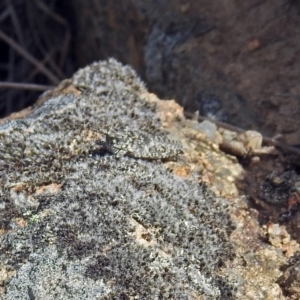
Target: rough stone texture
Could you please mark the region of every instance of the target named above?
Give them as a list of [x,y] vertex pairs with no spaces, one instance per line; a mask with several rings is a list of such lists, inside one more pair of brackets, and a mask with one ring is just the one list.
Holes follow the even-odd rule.
[[[70,85],[78,89],[76,93],[52,92],[44,95],[48,100],[25,118],[4,123],[0,128],[0,198],[0,255],[2,299],[202,299],[233,299],[239,284],[238,276],[229,266],[235,255],[234,247],[229,238],[235,225],[229,214],[229,205],[227,201],[214,195],[203,182],[199,184],[199,170],[184,162],[192,158],[186,155],[181,158],[160,155],[148,157],[138,159],[127,152],[118,157],[97,142],[105,139],[105,132],[112,130],[122,135],[128,130],[153,137],[156,142],[169,141],[169,145],[177,145],[175,132],[162,129],[176,119],[178,128],[186,123],[174,103],[160,104],[147,94],[143,84],[131,69],[111,60],[107,62],[95,63],[77,72],[63,87]],[[157,112],[167,105],[170,107],[164,117]],[[188,136],[180,142],[186,148],[190,142]],[[164,165],[160,158],[174,159]],[[154,137],[162,135],[163,140]]]
[[[274,169],[291,188],[286,195],[294,194],[293,186],[298,177],[285,177],[287,163],[282,156],[261,157],[243,167],[237,159],[220,151],[219,146],[222,141],[221,131],[208,122],[199,122],[183,118],[183,109],[173,101],[161,101],[153,94],[149,94],[130,67],[123,67],[114,60],[108,62],[96,63],[77,72],[71,80],[64,81],[54,90],[46,93],[40,98],[38,107],[28,117],[3,123],[0,129],[0,299],[209,299],[276,300],[299,299],[299,255],[294,255],[299,249],[299,212],[295,211],[284,224],[279,224],[278,216],[286,210],[284,196],[268,181]],[[149,156],[148,147],[153,141],[164,144],[168,153],[176,145],[175,149],[183,149],[183,154],[162,156],[161,146],[158,156]],[[107,134],[122,138],[116,145],[127,150],[120,155],[106,145]],[[131,138],[129,145],[124,137],[130,132],[138,141],[138,148]],[[270,200],[275,195],[283,200],[272,204]],[[135,155],[141,151],[147,155]]]
[[277,280],[287,294],[291,295],[290,299],[293,300],[293,299],[297,300],[300,293],[300,264],[299,259],[300,253],[298,252],[297,252],[294,257],[293,257],[288,261],[287,265],[282,268],[284,272],[283,271],[283,275]]

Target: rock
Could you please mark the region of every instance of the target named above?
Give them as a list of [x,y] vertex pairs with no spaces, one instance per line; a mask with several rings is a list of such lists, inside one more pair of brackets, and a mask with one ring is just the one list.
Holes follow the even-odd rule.
[[298,297],[300,293],[300,271],[299,252],[297,252],[294,257],[293,257],[289,260],[287,265],[283,268],[283,272],[282,276],[278,279],[278,282],[282,287],[286,294],[290,296],[289,300],[290,299],[298,299]]
[[210,141],[201,130],[195,120],[185,120],[182,107],[172,101],[161,101],[153,94],[148,93],[143,83],[131,68],[112,60],[95,63],[80,70],[69,80],[62,82],[57,88],[42,95],[39,106],[22,119],[7,121],[0,126],[0,292],[0,299],[191,299],[271,299],[285,299],[278,281],[287,258],[283,254],[292,255],[299,247],[295,240],[289,249],[272,246],[269,233],[258,221],[259,211],[249,207],[248,196],[238,187],[245,173],[237,159],[220,151],[218,145],[220,132]]
[[[234,247],[229,238],[235,224],[229,214],[229,202],[213,194],[204,184],[199,185],[198,176],[189,169],[184,173],[178,170],[188,167],[189,156],[187,152],[180,158],[175,157],[165,163],[160,160],[170,156],[129,156],[130,151],[117,156],[103,148],[98,142],[104,139],[103,131],[113,130],[121,134],[129,129],[139,137],[143,131],[142,141],[148,146],[153,144],[149,136],[160,137],[156,142],[167,141],[175,133],[162,127],[160,118],[165,125],[170,116],[163,117],[163,105],[158,105],[158,99],[150,101],[144,86],[130,67],[124,67],[113,59],[106,62],[95,63],[77,72],[70,82],[80,93],[46,93],[43,98],[50,98],[25,118],[4,123],[0,128],[1,201],[0,226],[4,231],[0,238],[0,262],[6,268],[14,271],[9,280],[5,276],[5,288],[4,299],[127,299],[131,298],[148,299],[232,299],[237,287],[234,276],[227,274],[227,265],[234,257]],[[177,143],[188,143],[177,134]]]

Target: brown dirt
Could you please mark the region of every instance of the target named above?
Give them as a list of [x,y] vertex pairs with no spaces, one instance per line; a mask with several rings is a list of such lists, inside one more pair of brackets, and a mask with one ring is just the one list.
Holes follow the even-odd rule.
[[163,98],[174,98],[189,111],[198,110],[202,113],[247,129],[256,129],[270,136],[280,133],[284,135],[284,141],[293,144],[300,144],[299,120],[300,110],[299,100],[300,44],[300,8],[299,1],[277,0],[261,0],[241,1],[233,0],[219,1],[199,0],[193,1],[179,0],[108,2],[103,0],[83,1],[72,1],[77,22],[76,51],[78,62],[83,66],[92,61],[113,56],[125,63],[132,64],[146,82],[150,90]]

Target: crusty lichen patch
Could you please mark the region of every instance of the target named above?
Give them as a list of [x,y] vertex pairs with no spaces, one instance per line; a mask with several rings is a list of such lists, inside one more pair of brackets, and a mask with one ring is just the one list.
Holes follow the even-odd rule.
[[[180,299],[233,299],[237,284],[232,276],[226,276],[227,263],[233,259],[235,251],[229,238],[234,226],[229,214],[229,206],[226,200],[217,197],[203,184],[199,185],[199,169],[185,167],[186,154],[170,163],[168,168],[160,161],[161,155],[149,161],[147,157],[132,157],[126,153],[118,157],[98,144],[104,131],[131,132],[143,132],[148,136],[167,136],[171,133],[164,131],[157,109],[157,103],[147,100],[145,87],[131,68],[122,66],[114,60],[105,62],[95,63],[79,71],[73,76],[71,83],[80,93],[53,96],[26,118],[9,122],[0,127],[1,202],[0,213],[0,227],[6,231],[0,238],[0,262],[17,273],[6,284],[5,299],[95,299],[99,298]],[[178,176],[169,171],[173,168],[178,171]],[[23,220],[22,226],[15,220]]]

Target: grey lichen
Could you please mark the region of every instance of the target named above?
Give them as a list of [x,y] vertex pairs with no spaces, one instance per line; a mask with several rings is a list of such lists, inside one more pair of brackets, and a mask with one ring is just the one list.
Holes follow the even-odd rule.
[[148,134],[144,132],[131,131],[125,130],[110,132],[104,132],[105,137],[105,141],[101,143],[105,148],[118,157],[126,155],[132,157],[146,159],[150,160],[161,159],[176,159],[179,155],[183,153],[182,147],[179,142],[173,141],[162,135]]
[[[225,200],[216,197],[203,185],[199,185],[197,179],[185,179],[177,177],[166,169],[160,159],[175,157],[181,151],[177,143],[169,140],[161,128],[154,105],[146,101],[141,95],[146,90],[131,68],[123,66],[114,60],[96,63],[77,72],[72,79],[74,85],[82,91],[80,96],[64,95],[50,99],[27,118],[7,123],[0,127],[0,228],[6,231],[0,238],[0,264],[17,272],[6,284],[6,292],[1,299],[196,299],[201,295],[205,299],[234,299],[235,285],[220,271],[235,254],[229,236],[234,227],[228,213],[228,206]],[[121,151],[123,155],[112,155],[108,152],[94,150],[93,146],[103,132],[121,132],[123,142],[109,144],[113,153]],[[131,139],[124,149],[124,132],[139,133],[137,144]],[[26,226],[20,226],[20,219],[25,220]],[[50,187],[58,187],[54,192]],[[30,221],[34,215],[34,222]]]

